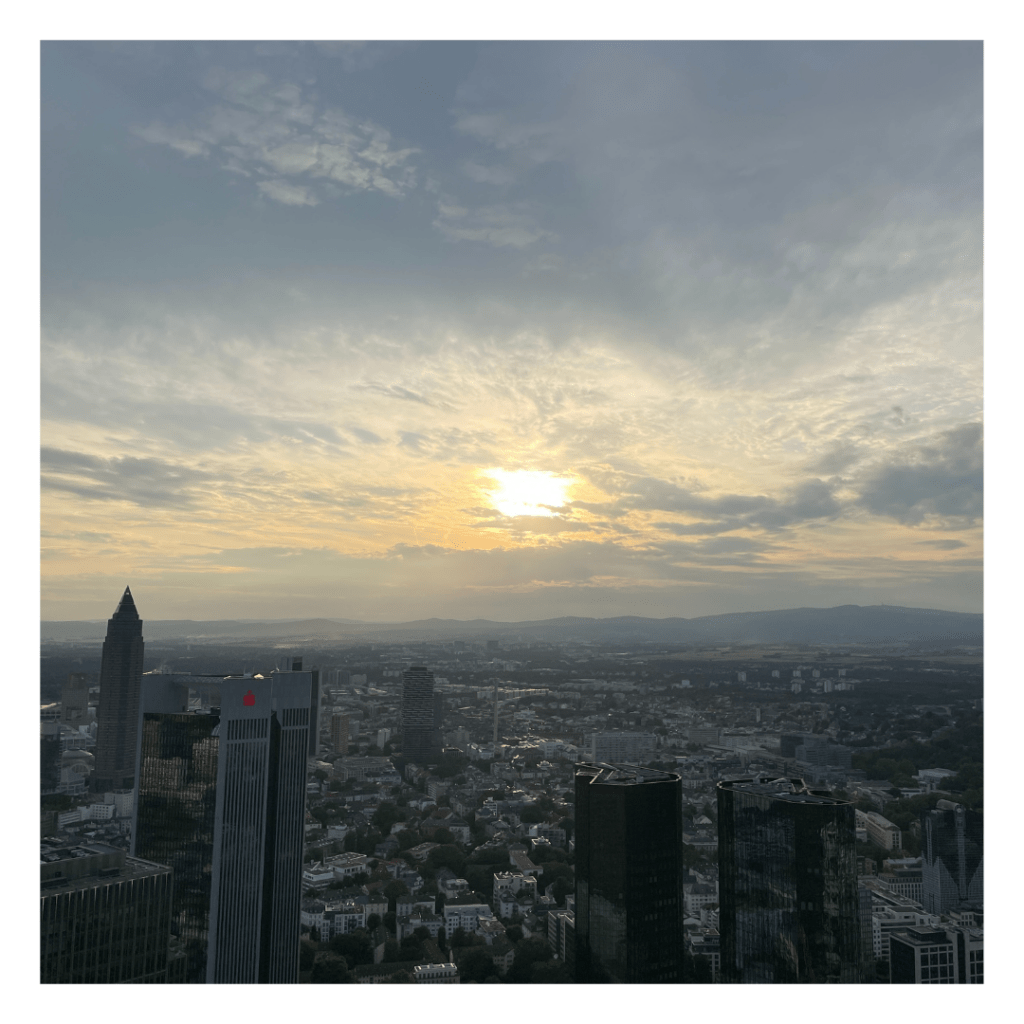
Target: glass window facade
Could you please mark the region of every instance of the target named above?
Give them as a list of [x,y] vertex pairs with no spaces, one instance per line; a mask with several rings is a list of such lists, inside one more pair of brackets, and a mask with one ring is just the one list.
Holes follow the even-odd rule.
[[193,983],[205,982],[209,927],[217,785],[219,715],[143,713],[139,785],[133,835],[133,854],[172,867],[174,874],[172,932],[179,940],[187,958],[186,981]]
[[89,861],[105,862],[113,859],[121,861],[116,867],[98,867],[76,878],[46,877],[46,869],[61,871],[65,864],[45,865],[41,898],[41,960],[40,981],[44,984],[113,984],[166,982],[171,914],[172,878],[169,868],[126,858],[122,852],[113,850],[105,857],[77,856],[86,852],[78,849],[73,867],[81,869]]
[[738,983],[857,983],[860,971],[859,900],[856,873],[854,810],[851,803],[808,791],[801,780],[750,780],[723,782],[718,785],[720,918],[723,981]]
[[575,919],[576,945],[576,979],[580,982],[649,983],[680,982],[683,950],[682,849],[682,789],[679,775],[631,766],[599,764],[576,765],[576,896]]

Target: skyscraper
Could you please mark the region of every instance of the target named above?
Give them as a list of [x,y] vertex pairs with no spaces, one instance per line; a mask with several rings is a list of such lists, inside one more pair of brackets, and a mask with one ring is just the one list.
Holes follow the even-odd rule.
[[135,757],[138,725],[139,691],[143,668],[144,646],[142,624],[130,590],[127,586],[112,618],[108,620],[108,627],[102,650],[99,702],[97,712],[97,740],[95,750],[95,768],[90,780],[90,790],[98,794],[114,790],[131,789],[135,787]]
[[860,971],[859,912],[856,867],[854,808],[852,803],[806,787],[802,780],[762,776],[718,783],[718,811],[721,960],[722,981],[745,983],[857,983]]
[[181,965],[179,957],[169,955],[172,883],[171,868],[127,857],[123,850],[97,843],[78,845],[45,840],[41,849],[41,953],[40,976],[41,983],[161,983],[181,979],[173,968]]
[[188,981],[214,983],[297,982],[305,796],[311,680],[308,672],[285,672],[268,676],[203,679],[207,707],[190,708],[188,677],[149,674],[143,678],[139,756],[139,789],[133,824],[133,855],[174,867],[173,933],[181,940],[189,959]]
[[403,672],[403,685],[401,718],[402,724],[402,754],[405,761],[421,765],[438,763],[441,755],[441,733],[434,697],[434,676],[426,667],[414,666]]
[[983,899],[983,818],[981,813],[967,810],[962,804],[940,799],[934,809],[923,813],[922,819],[922,894],[924,907],[929,913],[942,914],[964,906],[981,906]]
[[74,726],[88,723],[89,676],[84,673],[71,673],[62,687],[61,696],[61,723]]
[[680,775],[635,766],[581,763],[575,769],[576,846],[575,935],[575,969],[577,982],[659,983],[681,981],[683,946],[682,842],[682,788]]

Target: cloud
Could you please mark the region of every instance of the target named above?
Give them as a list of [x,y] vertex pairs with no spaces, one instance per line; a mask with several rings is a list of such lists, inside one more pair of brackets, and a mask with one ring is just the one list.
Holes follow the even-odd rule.
[[285,205],[306,205],[315,206],[320,202],[308,187],[289,184],[282,180],[275,179],[258,182],[257,188],[268,198]]
[[938,520],[951,525],[968,526],[980,521],[983,508],[983,431],[981,422],[972,422],[947,430],[921,444],[907,457],[884,464],[870,472],[861,483],[860,503],[872,513],[889,517],[909,525]]
[[931,540],[923,540],[914,542],[916,545],[933,547],[939,550],[954,550],[966,547],[966,543],[962,541],[953,539],[933,539]]
[[145,507],[179,507],[192,505],[199,499],[200,486],[216,479],[214,474],[192,467],[174,464],[155,458],[120,457],[102,458],[80,452],[44,447],[41,451],[41,464],[44,471],[41,484],[45,488],[72,493],[84,498],[105,501],[127,501]]
[[256,187],[263,197],[285,205],[315,205],[329,197],[329,186],[341,187],[342,192],[376,191],[395,198],[403,197],[415,184],[415,171],[409,159],[419,150],[411,147],[394,149],[389,131],[371,121],[354,119],[338,107],[326,107],[316,101],[315,95],[294,82],[276,81],[262,71],[232,71],[216,67],[208,72],[203,85],[218,98],[188,122],[170,125],[159,121],[135,128],[135,135],[149,143],[168,146],[188,157],[215,159],[225,171],[248,178],[261,178]]
[[511,170],[499,165],[484,165],[471,160],[462,162],[461,168],[464,174],[472,180],[479,183],[497,185],[505,185],[510,184],[515,180],[515,176]]
[[573,502],[574,507],[612,516],[638,511],[653,512],[672,512],[702,516],[706,521],[695,524],[677,524],[657,523],[659,527],[681,535],[724,532],[742,528],[778,529],[813,520],[834,519],[842,513],[842,507],[833,495],[832,485],[817,479],[805,480],[780,499],[765,495],[724,494],[712,498],[701,492],[706,489],[697,481],[688,482],[689,487],[658,478],[604,471],[591,471],[584,475],[599,488],[619,496],[611,503]]
[[472,241],[483,242],[496,247],[524,248],[544,239],[555,239],[554,233],[538,226],[532,216],[524,210],[504,205],[484,206],[472,210],[451,200],[438,202],[438,215],[432,223],[450,241]]

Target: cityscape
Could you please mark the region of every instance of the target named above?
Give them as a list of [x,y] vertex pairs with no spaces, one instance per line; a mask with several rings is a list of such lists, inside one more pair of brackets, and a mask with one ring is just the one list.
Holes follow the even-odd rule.
[[[590,639],[397,640],[350,646],[310,635],[299,648],[232,637],[167,636],[147,647],[132,591],[126,588],[99,642],[94,624],[44,623],[42,733],[42,979],[44,983],[144,983],[981,984],[984,980],[982,693],[981,636],[962,633],[951,646],[947,620],[900,609],[925,630],[910,641],[825,643],[604,644]],[[298,634],[305,623],[263,624]]]
[[[46,40],[41,46],[40,985],[458,985],[559,985],[591,986],[555,1004],[598,1013],[610,985],[785,986],[984,984],[984,740],[982,251],[983,47],[981,41],[470,41],[295,41],[111,40]],[[721,994],[705,986],[681,1012],[698,1012]]]

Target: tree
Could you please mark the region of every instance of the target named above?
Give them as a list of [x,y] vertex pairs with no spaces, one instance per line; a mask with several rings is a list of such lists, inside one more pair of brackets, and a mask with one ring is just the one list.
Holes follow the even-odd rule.
[[371,933],[382,923],[381,915],[374,913],[368,916],[366,920],[366,930]]
[[391,827],[395,824],[403,819],[403,815],[396,804],[389,801],[382,802],[374,813],[371,820],[373,825],[383,833],[390,833]]
[[300,972],[304,972],[312,970],[315,960],[317,949],[315,943],[304,940],[300,942],[300,955],[299,968]]
[[326,983],[331,984],[350,983],[354,981],[344,957],[334,954],[318,954],[312,969],[311,979],[312,983]]
[[368,964],[373,962],[373,952],[367,933],[362,929],[357,929],[354,933],[342,935],[336,935],[330,941],[329,947],[331,952],[345,957],[350,968],[362,964]]
[[389,910],[394,911],[396,901],[398,897],[409,894],[408,886],[405,883],[398,880],[394,880],[385,885],[381,890],[382,894],[389,900]]
[[469,948],[466,953],[461,956],[459,963],[460,980],[464,983],[483,983],[489,976],[497,974],[491,955],[483,948]]
[[444,845],[453,845],[455,842],[455,838],[449,829],[442,827],[435,830],[433,837],[434,842]]
[[437,846],[429,852],[427,859],[428,866],[434,869],[444,866],[449,868],[460,876],[466,863],[465,855],[454,845]]

